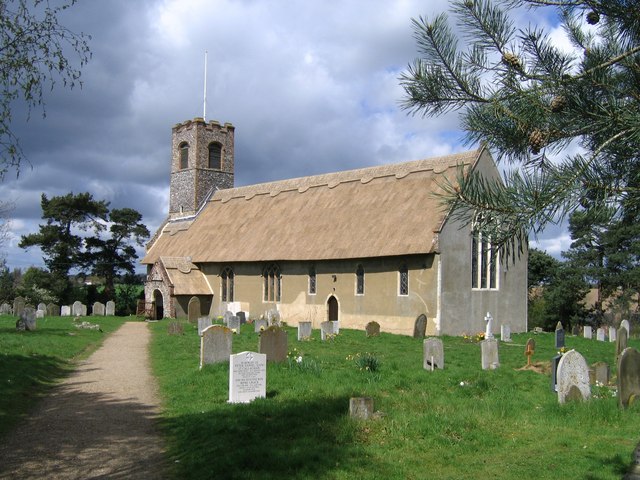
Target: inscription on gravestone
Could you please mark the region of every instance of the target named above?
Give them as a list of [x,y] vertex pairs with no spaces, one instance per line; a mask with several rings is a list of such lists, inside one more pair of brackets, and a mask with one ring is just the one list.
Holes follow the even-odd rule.
[[266,355],[254,352],[246,351],[230,356],[229,395],[229,403],[248,403],[257,398],[266,398]]

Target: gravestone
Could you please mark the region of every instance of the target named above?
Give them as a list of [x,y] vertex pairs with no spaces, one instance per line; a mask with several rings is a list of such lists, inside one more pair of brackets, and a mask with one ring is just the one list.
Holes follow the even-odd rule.
[[563,355],[559,354],[551,358],[551,389],[553,392],[557,392],[557,381],[558,369],[559,363]]
[[616,342],[616,359],[620,359],[619,358],[621,354],[628,346],[628,334],[626,329],[622,325],[618,330]]
[[239,317],[232,315],[232,316],[228,318],[227,324],[228,328],[232,330],[235,333],[240,334],[241,328],[241,323]]
[[485,333],[485,339],[490,339],[494,338],[493,331],[493,318],[490,313],[491,312],[487,312],[486,316],[484,318],[485,324],[486,322]]
[[198,318],[200,318],[201,314],[201,303],[199,297],[192,296],[188,303],[188,321],[191,323],[196,323]]
[[232,350],[232,333],[230,329],[221,325],[212,325],[203,330],[200,343],[200,370],[205,365],[213,364],[228,361]]
[[176,321],[171,321],[168,325],[167,333],[170,335],[183,335],[184,333],[184,329],[182,324]]
[[241,325],[246,323],[247,316],[245,311],[238,311],[236,315],[237,316],[239,320]]
[[[82,310],[84,306],[80,301],[75,301],[73,304],[71,309],[73,316],[82,316],[86,316],[86,311]],[[84,311],[85,315],[83,315],[83,311]]]
[[46,313],[47,307],[45,303],[42,302],[37,305],[37,310],[38,310],[42,311]]
[[592,366],[593,378],[593,383],[604,385],[608,385],[610,378],[610,369],[609,365],[605,362],[597,362]]
[[36,310],[36,317],[37,319],[41,319],[45,317],[46,312],[43,310]]
[[427,322],[427,318],[425,314],[420,314],[417,318],[414,325],[413,338],[424,338],[426,333]]
[[533,355],[535,351],[536,343],[534,339],[533,338],[529,338],[526,343],[525,350],[524,354],[527,356],[527,365],[531,365],[531,358]]
[[203,336],[202,335],[203,330],[212,325],[212,319],[208,317],[200,317],[198,320],[198,332],[199,336]]
[[71,307],[68,305],[65,305],[61,306],[61,316],[65,317],[67,316],[71,316]]
[[330,321],[325,321],[320,324],[321,340],[326,342],[327,338],[331,338],[335,334],[334,327],[334,322]]
[[25,300],[23,297],[17,296],[19,297],[15,297],[13,304],[13,312],[14,316],[18,316],[18,318],[23,311],[25,307]]
[[104,316],[105,314],[105,305],[100,302],[96,302],[93,304],[92,311],[92,315],[95,316]]
[[280,326],[281,319],[280,312],[276,309],[271,309],[266,312],[266,318],[268,322],[269,326]]
[[563,348],[565,345],[565,332],[561,322],[558,322],[555,331],[555,348]]
[[481,343],[480,341],[481,351],[481,364],[483,370],[491,369],[495,369],[499,367],[498,341],[494,338],[484,339]]
[[114,316],[115,314],[115,302],[110,300],[106,303],[105,314],[105,315],[110,316]]
[[510,325],[503,324],[502,326],[501,324],[501,331],[500,338],[501,336],[501,341],[506,342],[510,342],[512,341],[511,336],[511,332]]
[[230,356],[229,393],[229,403],[248,403],[257,398],[266,398],[266,355],[258,353],[246,351]]
[[47,305],[47,316],[60,316],[61,312],[60,306],[59,306],[55,304],[51,303]]
[[254,333],[258,333],[268,328],[268,324],[267,320],[263,318],[258,318],[254,323]]
[[271,326],[260,334],[259,343],[259,353],[266,355],[267,362],[281,362],[286,360],[288,349],[288,341],[287,332],[279,327],[275,326]]
[[583,335],[584,338],[587,339],[592,339],[592,327],[590,326],[584,326]]
[[444,369],[444,351],[442,339],[430,337],[432,338],[426,338],[423,342],[423,367],[425,370],[432,371],[436,368],[440,369]]
[[365,326],[366,336],[368,337],[372,337],[379,336],[380,334],[380,325],[378,322],[372,321]]
[[12,314],[12,306],[5,302],[0,305],[0,314],[5,315]]
[[305,322],[299,322],[298,326],[297,337],[298,341],[307,340],[311,338],[312,332],[312,322],[307,321]]
[[569,400],[578,400],[580,401],[589,399],[591,395],[589,380],[589,368],[583,356],[575,350],[570,350],[562,356],[559,362],[557,374],[557,386],[558,400],[560,404],[564,404]]
[[596,333],[596,337],[597,341],[605,341],[605,332],[604,328],[601,327],[597,329]]
[[580,332],[580,326],[576,324],[572,327],[572,335],[575,336],[579,336]]
[[615,328],[616,327],[610,326],[608,330],[609,343],[610,342],[616,342],[617,338],[617,332]]
[[370,419],[374,412],[373,398],[369,397],[351,397],[349,405],[349,414],[351,418],[365,420]]
[[16,323],[16,330],[21,331],[36,331],[36,310],[30,307],[25,307],[22,311],[19,318]]
[[627,331],[627,337],[629,336],[630,332],[630,324],[628,320],[624,319],[621,322],[620,326],[625,328]]
[[223,323],[228,326],[230,319],[234,316],[232,312],[227,310],[223,315]]
[[83,304],[81,304],[81,316],[87,316],[87,305]]
[[339,321],[335,320],[336,321],[331,321],[332,325],[333,323],[333,333],[335,334],[339,334],[340,329],[340,325]]
[[640,399],[640,352],[633,348],[626,348],[619,357],[618,362],[618,378],[617,383],[618,391],[619,405],[624,408],[629,406]]

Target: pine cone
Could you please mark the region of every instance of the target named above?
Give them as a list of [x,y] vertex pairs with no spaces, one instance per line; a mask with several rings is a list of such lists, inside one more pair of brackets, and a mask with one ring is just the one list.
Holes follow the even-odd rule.
[[595,11],[591,11],[587,14],[586,19],[587,23],[591,25],[594,25],[598,23],[600,19],[600,15]]
[[502,62],[509,67],[519,71],[523,70],[522,69],[522,65],[519,59],[515,54],[508,52],[506,52],[502,57]]
[[474,4],[474,1],[472,0],[465,0],[464,4],[466,8],[470,8],[469,9],[473,8]]
[[534,154],[538,154],[542,148],[546,145],[546,139],[547,135],[542,131],[538,129],[534,129],[529,136],[529,142],[531,149]]
[[562,95],[560,95],[553,98],[550,104],[551,111],[554,113],[558,113],[562,111],[566,107],[567,103],[567,98]]

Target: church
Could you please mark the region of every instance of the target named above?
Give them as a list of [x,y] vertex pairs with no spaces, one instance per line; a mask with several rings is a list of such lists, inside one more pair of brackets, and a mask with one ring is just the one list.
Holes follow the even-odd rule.
[[499,333],[501,325],[509,325],[513,333],[527,330],[527,271],[526,252],[514,261],[504,261],[490,247],[490,242],[448,215],[437,196],[443,182],[454,182],[461,169],[499,178],[499,173],[489,151],[483,148],[445,156],[251,185],[234,187],[234,125],[196,118],[173,126],[169,209],[168,216],[148,244],[142,263],[147,266],[145,298],[151,318],[186,318],[190,300],[197,297],[201,316],[217,317],[228,311],[243,311],[248,319],[255,319],[275,308],[288,326],[309,320],[315,329],[326,320],[338,321],[341,328],[363,329],[371,320],[379,323],[383,332],[412,335],[417,321],[426,322],[426,335],[459,335],[485,331],[484,315],[492,313],[494,333]]

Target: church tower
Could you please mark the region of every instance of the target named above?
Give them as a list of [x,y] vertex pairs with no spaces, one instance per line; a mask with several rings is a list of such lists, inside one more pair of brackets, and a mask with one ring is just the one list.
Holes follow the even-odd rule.
[[228,122],[223,125],[216,121],[205,122],[204,118],[196,118],[177,125],[172,128],[172,154],[169,209],[169,217],[173,219],[195,215],[215,190],[234,187],[234,126]]

